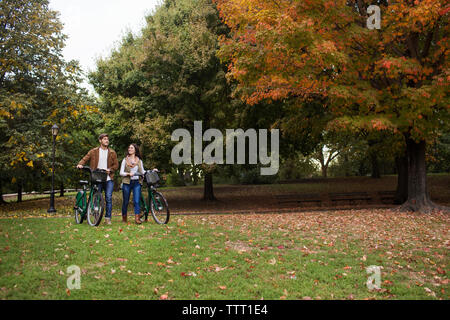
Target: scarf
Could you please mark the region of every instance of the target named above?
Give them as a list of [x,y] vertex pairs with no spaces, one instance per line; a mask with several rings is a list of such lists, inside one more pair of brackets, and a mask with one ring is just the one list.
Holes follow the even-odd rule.
[[128,155],[126,158],[126,162],[129,167],[132,168],[133,168],[138,165],[139,159],[138,157],[134,157],[137,159],[136,162],[132,162],[132,161]]

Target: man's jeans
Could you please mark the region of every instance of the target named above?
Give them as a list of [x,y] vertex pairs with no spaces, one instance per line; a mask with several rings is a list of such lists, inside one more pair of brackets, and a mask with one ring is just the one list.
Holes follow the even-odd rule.
[[133,202],[135,215],[141,214],[140,213],[140,207],[141,189],[141,185],[138,180],[131,180],[130,184],[126,184],[124,183],[122,187],[123,193],[123,195],[122,216],[127,216],[127,212],[130,195],[131,191],[133,192]]
[[105,218],[107,218],[111,219],[112,211],[112,195],[114,186],[114,182],[114,180],[107,181],[100,184],[99,187],[100,192],[105,191],[106,211]]

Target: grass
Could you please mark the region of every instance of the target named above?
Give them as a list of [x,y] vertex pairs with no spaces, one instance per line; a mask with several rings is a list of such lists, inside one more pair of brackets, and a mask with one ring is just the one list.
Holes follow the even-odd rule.
[[[389,210],[302,213],[282,215],[176,216],[168,226],[123,224],[115,217],[112,226],[102,225],[97,228],[75,224],[72,218],[12,218],[0,219],[0,298],[7,299],[251,299],[448,299],[448,217],[443,215],[426,216],[393,213]],[[365,268],[371,265],[382,266],[380,291],[370,291],[366,286],[368,275]],[[81,290],[67,290],[68,268],[71,264],[81,268]]]
[[[113,224],[92,228],[85,223],[76,225],[72,216],[73,197],[56,198],[57,216],[47,214],[48,198],[0,207],[0,299],[214,299],[449,299],[448,259],[449,237],[449,216],[442,214],[427,215],[402,213],[387,209],[308,211],[280,214],[180,215],[190,204],[193,211],[209,206],[196,198],[201,196],[201,188],[170,188],[163,191],[174,209],[169,225],[159,226],[152,221],[139,226],[120,222],[120,193],[114,193]],[[346,182],[331,180],[326,183],[250,186],[241,187],[231,186],[216,187],[216,196],[227,200],[242,197],[252,204],[271,195],[292,192],[311,192],[315,188],[321,192],[367,190],[367,179],[351,179]],[[365,284],[369,277],[366,268],[372,265],[381,266],[381,289],[372,291]],[[67,290],[68,266],[79,266],[81,273],[81,289]],[[448,177],[432,177],[430,191],[441,196],[448,194]],[[370,190],[390,190],[395,179],[386,177],[371,185]],[[232,201],[236,210],[244,202]],[[233,212],[233,207],[225,207],[224,212]],[[268,203],[261,202],[259,206],[269,208]]]

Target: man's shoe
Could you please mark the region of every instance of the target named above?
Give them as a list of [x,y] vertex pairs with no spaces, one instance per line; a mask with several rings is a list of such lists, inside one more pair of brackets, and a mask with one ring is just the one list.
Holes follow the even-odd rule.
[[111,218],[105,218],[105,222],[107,225],[111,225]]
[[135,215],[135,223],[138,224],[142,224],[141,220],[140,219],[139,215]]
[[122,222],[127,223],[127,216],[122,216]]

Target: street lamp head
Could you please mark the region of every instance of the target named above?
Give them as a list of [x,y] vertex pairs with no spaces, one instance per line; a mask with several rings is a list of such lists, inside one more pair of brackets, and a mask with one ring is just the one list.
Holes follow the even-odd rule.
[[55,124],[54,124],[51,129],[52,134],[53,136],[57,136],[58,135],[59,127]]

